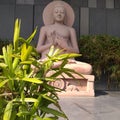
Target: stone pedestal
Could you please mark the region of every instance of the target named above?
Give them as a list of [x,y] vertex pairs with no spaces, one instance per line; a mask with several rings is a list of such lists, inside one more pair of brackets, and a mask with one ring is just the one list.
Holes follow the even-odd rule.
[[51,82],[50,84],[63,90],[62,92],[58,93],[58,95],[67,96],[93,96],[95,95],[94,88],[94,75],[83,75],[83,77],[79,76],[75,74],[72,75],[76,78],[74,79],[68,76],[65,76],[65,78],[63,78],[60,76],[59,75],[60,80],[56,80],[55,82]]

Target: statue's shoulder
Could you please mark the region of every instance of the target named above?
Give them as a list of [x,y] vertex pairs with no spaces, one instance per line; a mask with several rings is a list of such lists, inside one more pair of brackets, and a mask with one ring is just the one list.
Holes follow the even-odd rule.
[[66,26],[68,30],[72,32],[76,30],[74,28],[70,26]]
[[42,32],[43,31],[47,31],[50,27],[51,29],[50,25],[46,25],[44,26],[43,26],[40,28]]
[[52,25],[44,25],[46,26],[43,26],[40,28],[44,30],[52,27]]

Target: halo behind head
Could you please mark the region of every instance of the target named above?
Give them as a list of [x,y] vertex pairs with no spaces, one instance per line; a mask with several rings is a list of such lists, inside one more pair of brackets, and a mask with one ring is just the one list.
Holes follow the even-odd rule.
[[55,7],[56,5],[56,7],[59,6],[63,6],[64,7],[66,12],[66,16],[65,19],[64,24],[68,26],[72,26],[73,25],[75,16],[74,17],[74,12],[71,6],[67,3],[63,1],[54,1],[50,3],[44,8],[43,15],[43,21],[45,25],[48,25],[53,24],[54,20],[53,19],[53,10]]

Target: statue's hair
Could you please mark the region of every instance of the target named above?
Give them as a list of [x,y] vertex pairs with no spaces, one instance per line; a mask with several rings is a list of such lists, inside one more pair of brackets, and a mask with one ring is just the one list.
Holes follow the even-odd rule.
[[65,8],[66,7],[62,4],[64,3],[59,2],[54,6],[57,7],[61,7]]

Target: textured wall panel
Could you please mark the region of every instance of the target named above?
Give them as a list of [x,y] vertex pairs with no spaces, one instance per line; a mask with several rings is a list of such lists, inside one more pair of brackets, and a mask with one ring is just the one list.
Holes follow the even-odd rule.
[[4,39],[8,38],[11,39],[13,38],[13,34],[14,22],[14,7],[16,6],[12,5],[0,5],[0,38]]
[[107,12],[107,34],[114,35],[115,36],[119,36],[120,38],[120,9],[113,9],[115,10],[111,9],[108,9]]
[[88,7],[92,7],[96,8],[97,6],[97,1],[95,0],[88,0]]
[[42,16],[43,10],[45,6],[36,5],[35,7],[34,14],[34,27],[38,26],[38,30],[36,36],[35,35],[35,40],[33,41],[34,43],[32,44],[36,45],[38,41],[39,36],[40,28],[44,25],[43,22]]
[[73,5],[81,7],[88,7],[88,0],[71,0],[71,5]]
[[80,34],[79,28],[80,24],[79,26],[80,22],[79,18],[80,20],[80,15],[79,8],[78,7],[73,7],[73,8],[75,15],[75,20],[73,26],[75,28],[77,36],[78,39]]
[[34,3],[38,5],[38,4],[41,5],[46,5],[52,1],[54,0],[34,0]]
[[106,10],[104,9],[100,9],[93,8],[89,9],[89,11],[90,15],[89,13],[90,17],[90,20],[89,18],[90,21],[89,20],[90,27],[90,34],[105,34],[106,32]]
[[120,8],[120,0],[114,0],[115,2],[115,8]]
[[106,0],[97,0],[97,8],[105,8],[106,6]]
[[80,35],[84,35],[89,34],[89,9],[87,8],[81,8],[81,12],[80,21]]
[[16,4],[34,4],[34,0],[16,0]]
[[31,5],[16,5],[15,18],[20,18],[22,22],[21,27],[21,36],[26,38],[32,33],[33,27],[33,6]]
[[114,0],[106,0],[106,8],[114,8]]
[[16,0],[0,0],[0,4],[15,4]]

